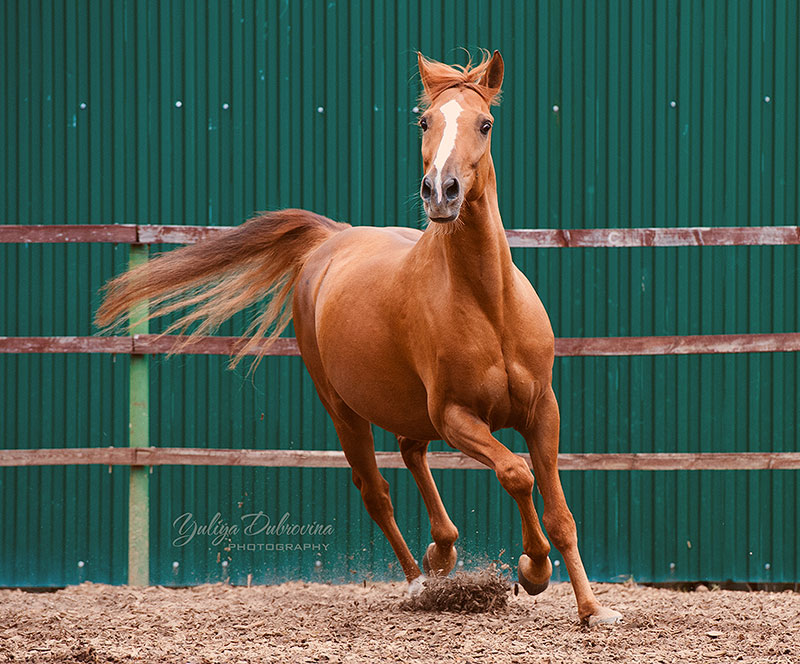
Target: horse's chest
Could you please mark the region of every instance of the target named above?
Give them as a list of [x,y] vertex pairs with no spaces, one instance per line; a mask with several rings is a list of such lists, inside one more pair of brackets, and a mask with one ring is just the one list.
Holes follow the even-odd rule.
[[485,418],[491,415],[491,419],[503,418],[510,408],[510,393],[509,376],[501,345],[484,337],[477,343],[475,337],[465,337],[449,346],[445,351],[439,354],[432,381],[426,381],[429,391],[447,403],[457,403],[470,406],[475,412]]
[[448,356],[439,364],[437,393],[446,402],[455,402],[461,405],[467,405],[480,417],[490,423],[493,429],[524,424],[528,413],[532,412],[539,397],[544,380],[526,358],[504,348],[498,339],[497,343],[483,343]]

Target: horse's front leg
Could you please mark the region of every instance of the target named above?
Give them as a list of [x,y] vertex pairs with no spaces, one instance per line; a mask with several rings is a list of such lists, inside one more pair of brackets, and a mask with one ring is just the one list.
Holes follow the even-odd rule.
[[548,556],[550,549],[549,543],[541,529],[532,498],[534,479],[525,461],[508,449],[494,437],[486,423],[466,409],[456,406],[451,406],[444,409],[434,420],[437,428],[449,444],[494,470],[500,483],[518,504],[522,523],[523,554],[520,559],[520,566],[524,571],[520,576],[520,581],[530,594],[540,593],[547,588],[552,570],[552,566]]
[[531,428],[521,431],[526,440],[535,474],[544,502],[543,523],[549,537],[564,558],[576,598],[580,620],[590,624],[619,622],[621,614],[600,605],[593,594],[578,549],[575,521],[567,505],[558,473],[558,453],[560,418],[557,401],[550,387],[538,401]]

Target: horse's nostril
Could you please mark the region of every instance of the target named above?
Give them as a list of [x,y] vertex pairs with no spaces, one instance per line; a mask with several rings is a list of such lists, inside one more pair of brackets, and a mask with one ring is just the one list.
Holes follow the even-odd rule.
[[432,189],[430,181],[427,176],[423,178],[421,189],[421,197],[425,200],[430,199],[432,193]]
[[460,189],[459,184],[457,180],[453,178],[447,184],[445,188],[445,195],[447,199],[451,201],[456,199],[459,195]]

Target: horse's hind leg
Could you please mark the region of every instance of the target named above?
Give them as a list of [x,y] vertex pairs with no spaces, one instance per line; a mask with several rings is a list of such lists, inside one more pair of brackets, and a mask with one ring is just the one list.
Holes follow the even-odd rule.
[[522,432],[526,439],[539,488],[544,500],[543,524],[551,540],[563,556],[576,597],[580,619],[591,624],[602,622],[617,622],[622,616],[617,612],[601,606],[597,601],[590,586],[578,549],[575,521],[567,505],[558,473],[557,461],[560,420],[557,401],[553,392],[550,388],[538,402],[531,429]]
[[344,403],[327,378],[322,363],[316,339],[313,316],[303,315],[308,311],[313,311],[313,304],[309,304],[310,293],[302,289],[305,282],[300,283],[294,305],[294,321],[296,334],[305,364],[314,382],[317,392],[335,427],[341,446],[352,469],[352,480],[361,493],[367,511],[383,532],[393,549],[409,584],[409,592],[422,591],[421,582],[411,583],[422,575],[395,521],[388,483],[381,474],[376,463],[374,444],[370,423],[358,415]]
[[[376,462],[373,438],[369,422],[360,417],[342,403],[329,410],[343,450],[352,470],[353,482],[360,492],[367,511],[383,532],[393,549],[409,583],[421,576],[421,572],[412,555],[395,521],[388,483],[381,474]],[[412,583],[410,590],[416,590]]]
[[423,558],[423,570],[432,576],[446,576],[454,568],[457,558],[457,554],[454,544],[460,534],[448,515],[436,486],[427,461],[427,448],[430,441],[419,441],[397,436],[404,462],[414,477],[426,507],[430,519],[433,542],[429,546]]

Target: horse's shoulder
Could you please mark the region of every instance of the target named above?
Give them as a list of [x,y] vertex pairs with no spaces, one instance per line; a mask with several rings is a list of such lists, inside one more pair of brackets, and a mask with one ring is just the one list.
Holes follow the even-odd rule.
[[520,329],[535,330],[543,340],[549,340],[552,336],[552,328],[545,308],[535,289],[526,276],[515,265],[515,287],[510,309],[514,314],[512,320],[518,324]]

